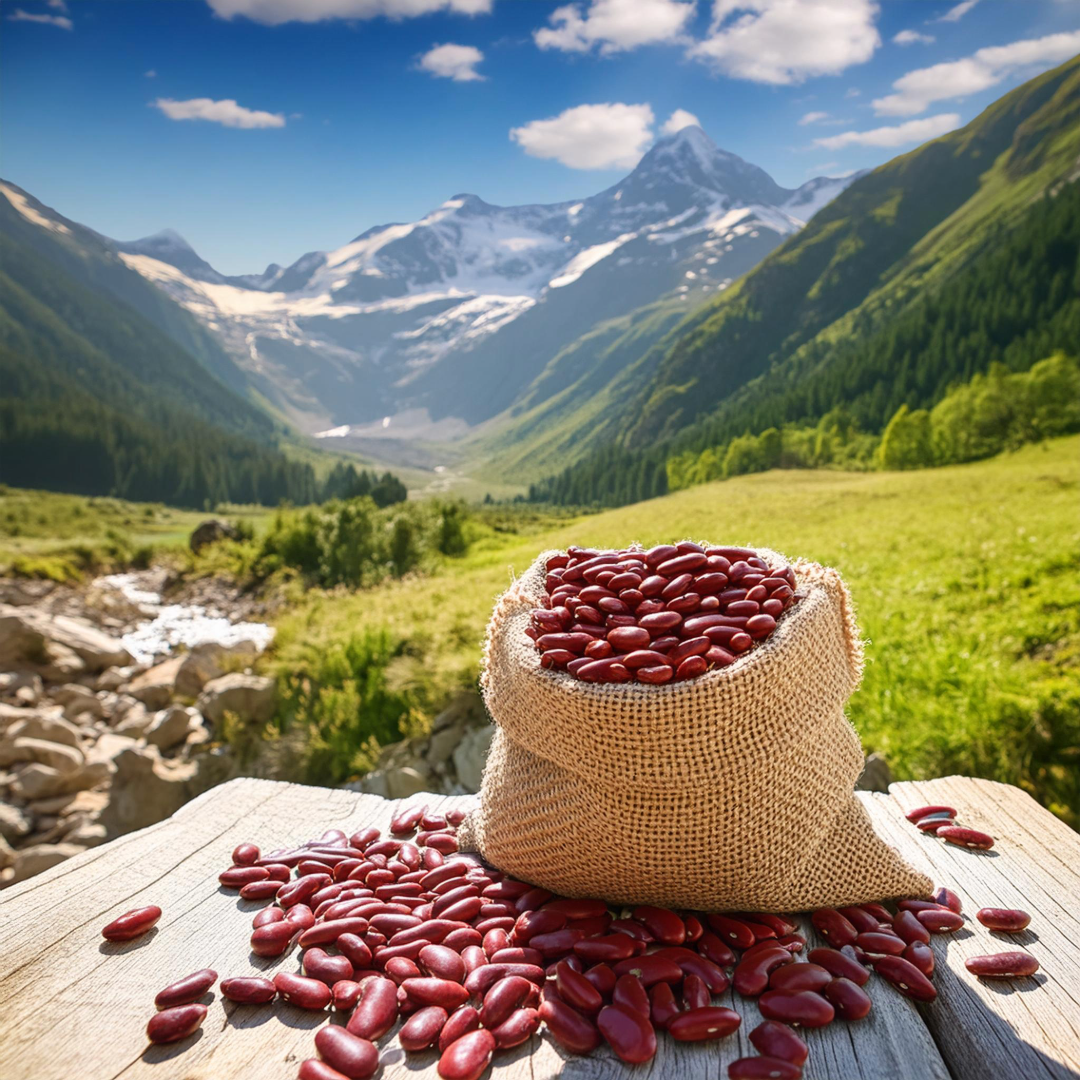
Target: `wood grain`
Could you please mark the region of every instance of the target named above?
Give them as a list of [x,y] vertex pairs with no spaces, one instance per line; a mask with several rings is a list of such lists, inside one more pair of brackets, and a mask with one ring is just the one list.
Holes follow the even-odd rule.
[[[216,878],[237,842],[253,840],[266,849],[294,844],[332,827],[386,826],[400,805],[367,794],[240,779],[213,789],[167,820],[81,855],[0,895],[0,1077],[11,1080],[100,1080],[181,1077],[185,1080],[293,1080],[300,1060],[313,1054],[313,1031],[331,1018],[278,1004],[268,1007],[239,1006],[215,996],[200,1034],[173,1047],[147,1047],[144,1032],[156,992],[169,982],[207,965],[224,977],[298,967],[296,953],[269,962],[251,957],[247,944],[254,905],[218,888]],[[979,906],[1021,906],[1033,914],[1032,928],[1015,939],[1039,957],[1044,969],[1033,979],[994,985],[972,978],[962,966],[966,957],[1012,944],[975,923],[949,938],[935,937],[940,997],[931,1006],[917,1006],[873,976],[874,1009],[866,1020],[805,1033],[812,1052],[805,1076],[817,1080],[944,1080],[950,1078],[1070,1077],[1080,1075],[1080,922],[1080,839],[1017,789],[959,777],[895,787],[891,796],[861,795],[880,832],[961,894],[969,915]],[[718,1043],[686,1045],[661,1037],[656,1058],[635,1074],[691,1080],[724,1080],[729,1062],[752,1051],[747,1036],[760,1020],[756,1004],[728,993],[722,1001],[745,1018],[737,1035]],[[494,1080],[543,1080],[557,1075],[594,1080],[628,1076],[630,1070],[604,1048],[588,1058],[570,1057],[547,1038],[539,1037],[496,1059]],[[903,811],[919,803],[951,801],[967,821],[1002,838],[991,856],[980,856],[925,837],[904,820]],[[112,946],[100,938],[100,927],[127,909],[156,902],[165,912],[154,932],[135,942]],[[435,1080],[435,1053],[406,1056],[392,1037],[382,1053],[385,1080]],[[407,801],[468,807],[473,799],[418,795]],[[821,943],[802,919],[809,946]]]

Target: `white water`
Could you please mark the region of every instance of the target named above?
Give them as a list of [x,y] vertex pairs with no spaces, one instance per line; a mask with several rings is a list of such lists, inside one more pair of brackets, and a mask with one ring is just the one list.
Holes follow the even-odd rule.
[[252,622],[232,622],[228,618],[210,613],[204,606],[192,604],[163,604],[161,594],[146,589],[144,576],[136,573],[108,575],[97,580],[97,585],[116,589],[127,599],[141,608],[148,618],[120,637],[124,646],[140,663],[149,663],[180,646],[188,648],[198,644],[213,642],[228,646],[247,640],[253,641],[260,650],[265,649],[274,638],[274,628],[264,623]]

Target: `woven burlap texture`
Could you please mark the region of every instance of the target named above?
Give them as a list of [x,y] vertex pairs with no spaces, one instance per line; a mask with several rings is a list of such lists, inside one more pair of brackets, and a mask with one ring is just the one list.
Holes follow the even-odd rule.
[[[895,897],[928,895],[933,884],[878,835],[853,791],[864,759],[858,737],[844,715],[844,705],[862,677],[862,648],[848,591],[837,571],[799,560],[792,563],[803,600],[785,615],[772,637],[733,664],[690,681],[664,686],[587,684],[543,668],[525,630],[544,593],[546,551],[497,602],[487,633],[482,680],[485,702],[497,726],[483,776],[480,807],[461,825],[461,842],[507,873],[567,896],[599,896],[613,903],[645,903],[701,910],[795,911]],[[761,554],[772,566],[788,560],[768,551]]]

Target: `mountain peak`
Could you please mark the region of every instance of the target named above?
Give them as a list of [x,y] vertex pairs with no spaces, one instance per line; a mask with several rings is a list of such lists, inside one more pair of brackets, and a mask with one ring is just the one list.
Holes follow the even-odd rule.
[[165,249],[190,251],[194,250],[184,237],[171,228],[165,228],[154,234],[129,242],[128,247],[161,250]]

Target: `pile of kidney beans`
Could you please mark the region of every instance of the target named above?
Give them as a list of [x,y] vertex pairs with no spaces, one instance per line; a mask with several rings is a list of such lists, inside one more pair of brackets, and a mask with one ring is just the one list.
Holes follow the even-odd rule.
[[606,551],[574,547],[548,558],[543,606],[534,610],[527,633],[536,644],[544,668],[564,670],[577,679],[588,682],[661,684],[695,678],[714,668],[726,666],[774,632],[781,614],[801,598],[790,565],[771,566],[752,549],[737,547],[705,547],[689,541],[674,545]]
[[[656,1053],[658,1031],[687,1042],[726,1038],[740,1026],[740,1015],[713,1000],[730,989],[756,1000],[764,1020],[748,1036],[760,1056],[740,1058],[728,1067],[731,1080],[799,1078],[810,1051],[795,1029],[863,1019],[873,1007],[866,988],[873,971],[903,994],[923,1003],[936,998],[931,934],[949,933],[964,924],[957,895],[944,887],[930,900],[901,900],[895,914],[879,904],[818,909],[810,920],[827,945],[802,953],[807,942],[790,919],[768,913],[704,914],[644,906],[613,912],[603,900],[560,898],[484,865],[473,855],[456,854],[460,810],[439,814],[421,806],[404,810],[391,822],[389,839],[370,827],[352,835],[333,829],[295,849],[262,855],[254,844],[240,844],[219,881],[245,899],[269,902],[253,919],[250,949],[256,957],[281,957],[298,945],[300,969],[268,976],[246,973],[221,980],[221,995],[241,1005],[266,1007],[276,1000],[342,1017],[315,1032],[315,1056],[300,1064],[299,1080],[364,1080],[377,1072],[380,1054],[377,1045],[402,1018],[397,1041],[410,1054],[437,1047],[442,1080],[478,1080],[495,1053],[522,1044],[542,1028],[567,1052],[586,1055],[605,1042],[627,1064],[647,1062]],[[217,981],[216,971],[202,968],[159,992],[146,1032],[152,1043],[173,1043],[196,1032],[208,1011],[199,1001]],[[103,929],[106,939],[125,942],[146,932],[161,918],[161,908],[150,906],[125,914]],[[986,978],[1032,974],[1039,966],[1027,953],[1001,954],[969,969]],[[1030,920],[1023,912],[982,909],[977,918],[993,930],[1021,931]]]

